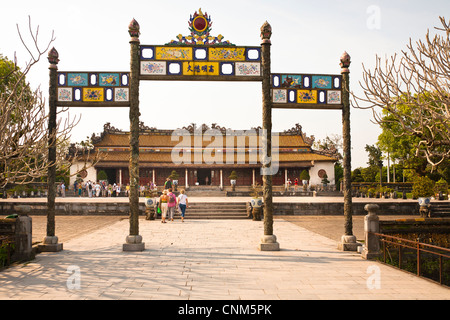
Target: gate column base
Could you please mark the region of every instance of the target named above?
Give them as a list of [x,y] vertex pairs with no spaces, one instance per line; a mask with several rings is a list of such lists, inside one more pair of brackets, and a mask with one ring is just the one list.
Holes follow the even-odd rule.
[[63,245],[62,243],[58,243],[58,237],[56,236],[46,236],[43,241],[43,243],[42,245],[38,245],[38,251],[41,252],[58,252],[63,250]]
[[276,241],[277,239],[275,235],[266,235],[262,237],[261,242],[258,246],[258,249],[261,251],[280,251],[280,246],[278,242]]
[[356,241],[356,237],[353,235],[343,235],[339,244],[338,242],[338,249],[342,251],[357,251],[359,246],[363,245],[362,244]]
[[129,252],[144,251],[145,249],[145,243],[142,242],[142,236],[139,235],[135,236],[130,235],[126,237],[126,242],[127,243],[123,244],[123,251]]

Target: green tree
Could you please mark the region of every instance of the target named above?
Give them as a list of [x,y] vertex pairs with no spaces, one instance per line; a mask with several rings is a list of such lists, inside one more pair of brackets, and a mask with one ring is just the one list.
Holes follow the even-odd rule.
[[380,186],[382,183],[382,171],[383,165],[382,156],[382,152],[380,148],[374,145],[366,145],[365,149],[368,153],[368,162],[369,167],[376,168],[378,168],[380,173],[379,175],[380,181]]

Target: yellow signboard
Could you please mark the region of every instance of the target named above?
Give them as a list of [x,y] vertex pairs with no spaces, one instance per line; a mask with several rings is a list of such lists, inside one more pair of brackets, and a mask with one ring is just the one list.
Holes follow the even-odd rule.
[[155,56],[156,60],[193,60],[193,48],[187,47],[156,47],[156,54]]
[[187,62],[183,62],[183,75],[199,75],[214,76],[218,76],[219,74],[219,63],[217,62],[194,62],[191,61]]

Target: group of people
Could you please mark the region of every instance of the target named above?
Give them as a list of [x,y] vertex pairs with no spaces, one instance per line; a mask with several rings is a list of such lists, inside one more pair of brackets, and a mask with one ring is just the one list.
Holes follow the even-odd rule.
[[75,181],[74,186],[74,191],[79,197],[86,196],[90,198],[95,197],[114,197],[119,196],[121,190],[121,186],[116,184],[111,185],[111,184],[107,185],[106,181],[94,182],[90,180],[89,181],[83,182]]
[[[172,191],[171,187],[167,189],[164,189],[163,193],[159,199],[158,207],[160,208],[161,212],[161,223],[166,223],[166,217],[170,221],[174,221],[174,215],[178,207],[181,213],[181,221],[184,222],[185,215],[186,209],[188,206],[188,198],[186,194],[184,189],[180,191],[178,198]],[[164,185],[168,187],[168,184]]]

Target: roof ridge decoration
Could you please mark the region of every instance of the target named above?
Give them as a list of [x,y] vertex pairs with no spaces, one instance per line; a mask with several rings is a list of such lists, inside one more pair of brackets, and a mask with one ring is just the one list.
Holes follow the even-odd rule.
[[313,135],[309,136],[309,137],[302,131],[302,127],[301,125],[297,123],[293,128],[284,131],[284,134],[289,135],[301,135],[305,143],[311,146],[313,145],[315,140],[315,136]]
[[176,46],[185,45],[193,45],[216,46],[236,46],[229,41],[223,41],[224,37],[220,34],[217,36],[211,36],[210,34],[212,23],[211,17],[207,13],[203,13],[200,7],[198,14],[197,11],[193,14],[195,15],[190,15],[190,20],[188,21],[189,27],[191,34],[187,36],[180,34],[177,36],[177,40],[173,40],[165,45],[172,45]]

